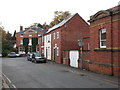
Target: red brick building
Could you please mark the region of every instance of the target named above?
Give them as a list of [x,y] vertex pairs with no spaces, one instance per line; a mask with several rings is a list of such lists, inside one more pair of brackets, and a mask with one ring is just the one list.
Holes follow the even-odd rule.
[[[46,33],[46,30],[43,29],[39,27],[34,26],[29,28],[26,28],[24,31],[23,28],[24,27],[20,26],[20,32],[17,32],[16,35],[16,46],[18,50],[18,53],[23,54],[25,54],[25,51],[27,53],[28,52],[32,52],[32,51],[36,52],[40,52],[40,48],[38,44],[40,44],[38,42],[38,38],[41,37],[43,37],[43,34]],[[26,42],[25,40],[26,38]],[[26,44],[26,48],[25,46]],[[34,48],[33,46],[34,44]]]
[[89,70],[100,73],[111,75],[120,76],[120,26],[119,28],[120,22],[120,5],[113,8],[110,8],[110,9],[97,12],[95,15],[91,16],[89,21],[90,23],[90,36],[91,52],[91,56],[89,64]]
[[[59,63],[64,63],[63,61],[63,57],[64,51],[75,50],[79,50],[78,41],[79,40],[84,38],[85,37],[89,37],[89,25],[82,19],[83,18],[78,15],[80,14],[75,14],[73,15],[69,17],[68,17],[60,23],[56,25],[49,29],[46,35],[48,35],[48,38],[50,34],[50,36],[51,42],[50,40],[51,46],[51,60],[55,61]],[[87,48],[86,44],[87,46],[89,42],[87,41],[90,41],[86,39],[84,43],[86,47],[83,47],[87,49]],[[69,59],[67,58],[65,62],[65,64],[69,64]]]

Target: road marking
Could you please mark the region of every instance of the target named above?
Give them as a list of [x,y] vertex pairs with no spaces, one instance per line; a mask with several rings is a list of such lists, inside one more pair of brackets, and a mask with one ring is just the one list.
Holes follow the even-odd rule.
[[17,90],[16,86],[12,83],[12,81],[3,73],[2,72],[3,75],[8,81],[12,86],[14,88]]
[[13,83],[12,86],[16,89],[17,89],[15,85]]
[[9,82],[10,83],[12,83],[12,81],[4,74],[3,74],[5,77]]

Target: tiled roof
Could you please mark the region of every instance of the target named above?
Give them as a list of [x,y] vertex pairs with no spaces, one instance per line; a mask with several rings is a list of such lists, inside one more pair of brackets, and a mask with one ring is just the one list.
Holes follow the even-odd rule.
[[16,33],[18,34],[19,33],[23,33],[29,30],[33,30],[39,32],[43,32],[45,34],[47,30],[45,30],[39,27],[30,27],[32,28],[28,28],[22,31]]
[[75,14],[73,15],[72,15],[69,16],[61,22],[55,25],[46,32],[47,33],[48,33],[62,26],[66,23],[73,17],[74,17],[74,15],[77,15]]

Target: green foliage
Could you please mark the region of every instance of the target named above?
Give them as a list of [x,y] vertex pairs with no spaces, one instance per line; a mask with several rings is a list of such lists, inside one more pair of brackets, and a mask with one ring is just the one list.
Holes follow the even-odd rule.
[[9,50],[13,49],[13,45],[11,41],[7,40],[3,40],[5,41],[2,41],[2,50]]
[[68,11],[62,12],[64,11],[56,11],[55,10],[54,15],[53,21],[51,21],[49,26],[52,27],[57,24],[64,20],[66,18],[70,15],[72,14]]
[[6,40],[2,41],[2,55],[3,57],[7,56],[7,54],[13,50],[14,50],[12,42],[9,40]]
[[32,38],[32,45],[37,45],[38,43],[38,38]]
[[[0,27],[0,39],[4,40],[5,40],[6,36],[6,33],[3,27]],[[0,40],[0,41],[1,41],[2,40]]]
[[36,52],[36,46],[38,43],[38,38],[32,38],[32,51],[35,52]]
[[17,52],[17,50],[18,49],[14,48],[13,49],[9,51],[14,52],[18,53]]
[[24,46],[25,47],[25,51],[27,54],[28,50],[28,46]]
[[16,36],[16,30],[15,30],[13,35],[12,40],[16,40],[15,34]]
[[[12,51],[14,51],[13,44],[14,46],[14,41],[12,39],[12,35],[13,34],[9,33],[9,30],[6,35],[6,31],[4,29],[4,27],[0,27],[0,53],[2,53],[3,58],[5,55],[6,57],[8,53]],[[2,38],[2,39],[1,40],[1,38]]]
[[23,38],[23,44],[24,46],[28,46],[29,40],[28,38]]
[[9,30],[6,35],[6,40],[12,40],[12,35],[13,34],[9,33]]
[[32,45],[32,52],[36,52],[36,45]]
[[2,50],[2,57],[6,57],[10,51],[8,50]]
[[23,41],[23,46],[25,47],[25,51],[27,54],[28,50],[28,46],[29,40],[28,38],[24,38]]

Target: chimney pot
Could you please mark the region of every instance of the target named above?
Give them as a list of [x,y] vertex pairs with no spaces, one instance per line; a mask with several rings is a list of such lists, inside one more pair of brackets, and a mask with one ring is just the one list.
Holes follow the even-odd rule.
[[20,26],[20,31],[23,31],[23,26]]

